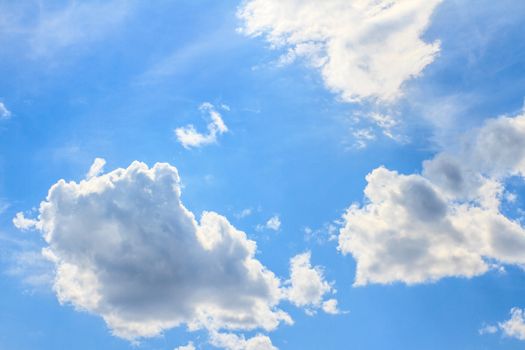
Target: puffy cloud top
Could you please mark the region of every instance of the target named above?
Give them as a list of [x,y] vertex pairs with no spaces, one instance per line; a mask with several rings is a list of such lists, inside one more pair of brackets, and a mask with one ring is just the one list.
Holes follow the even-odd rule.
[[263,35],[272,46],[288,48],[288,53],[280,59],[284,62],[292,61],[296,57],[305,57],[310,65],[319,69],[327,87],[341,96],[343,100],[352,101],[370,98],[386,101],[391,101],[400,95],[402,84],[409,79],[420,74],[425,67],[433,61],[439,50],[439,42],[427,43],[420,38],[429,24],[430,17],[440,0],[357,0],[353,1],[341,0],[248,0],[239,8],[238,15],[243,21],[242,32],[250,36]]

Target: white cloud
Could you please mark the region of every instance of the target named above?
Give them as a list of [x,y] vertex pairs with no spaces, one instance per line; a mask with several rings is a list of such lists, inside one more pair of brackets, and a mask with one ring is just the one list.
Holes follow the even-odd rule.
[[196,349],[193,343],[193,342],[190,341],[187,345],[181,346],[178,347],[173,350],[194,350]]
[[240,30],[248,36],[263,36],[275,48],[285,48],[289,51],[281,57],[280,63],[288,63],[299,57],[305,58],[311,66],[320,70],[326,86],[347,101],[357,101],[367,98],[390,101],[400,96],[403,82],[420,74],[426,66],[432,62],[439,51],[439,42],[427,43],[420,38],[429,24],[430,17],[440,0],[419,1],[415,0],[359,0],[355,1],[339,0],[248,0],[238,9],[238,17],[243,20],[243,26]]
[[245,233],[236,229],[222,216],[213,212],[203,212],[199,223],[192,213],[185,208],[180,199],[180,182],[176,168],[167,164],[157,164],[151,168],[140,162],[134,162],[126,169],[118,169],[106,174],[83,180],[78,183],[61,180],[50,188],[47,198],[40,204],[38,221],[31,224],[42,231],[47,244],[45,254],[56,266],[54,289],[60,302],[101,316],[116,335],[128,339],[158,335],[164,330],[185,324],[191,329],[229,329],[248,330],[258,328],[272,330],[281,322],[292,323],[291,318],[276,307],[282,297],[279,279],[255,258],[256,244],[247,238]]
[[207,126],[208,132],[207,134],[202,134],[197,131],[193,125],[188,125],[184,127],[175,128],[175,134],[179,142],[187,149],[199,147],[217,142],[217,136],[225,133],[229,130],[222,119],[221,115],[216,110],[212,104],[206,102],[201,105],[199,109],[208,113],[211,121]]
[[367,116],[381,129],[383,134],[388,137],[394,140],[399,141],[401,140],[401,136],[394,134],[393,130],[399,123],[395,118],[388,114],[373,112]]
[[15,216],[12,221],[15,227],[21,230],[28,230],[34,228],[38,223],[38,221],[36,220],[26,218],[22,212],[18,212]]
[[341,313],[341,312],[338,308],[338,303],[336,299],[330,299],[323,302],[322,307],[323,311],[329,314],[331,314],[335,315]]
[[510,312],[512,318],[498,325],[499,327],[506,336],[515,338],[521,340],[525,340],[525,321],[524,316],[525,310],[518,308],[512,308]]
[[8,119],[10,118],[12,114],[11,111],[9,111],[3,102],[0,102],[0,119]]
[[281,221],[279,216],[277,215],[275,215],[269,219],[266,223],[265,225],[266,227],[267,228],[271,230],[277,231],[280,229],[281,225]]
[[[299,307],[307,307],[312,314],[311,309],[322,308],[329,313],[337,309],[337,301],[323,301],[324,296],[329,293],[334,292],[331,284],[326,281],[322,269],[318,266],[312,267],[310,262],[311,256],[310,251],[297,255],[290,260],[290,279],[286,282],[289,286],[285,291],[287,298],[295,305]],[[328,304],[323,304],[328,302]]]
[[281,221],[279,215],[274,215],[265,222],[267,223],[262,224],[258,224],[255,229],[258,231],[271,230],[275,231],[279,231],[279,230],[281,226]]
[[87,179],[90,179],[101,174],[103,172],[105,164],[106,164],[106,160],[102,158],[95,158],[86,176]]
[[477,131],[455,152],[442,152],[423,164],[423,174],[405,175],[380,167],[372,171],[366,178],[368,183],[365,189],[366,202],[362,205],[353,204],[344,215],[345,225],[340,231],[339,248],[344,254],[352,254],[357,263],[355,284],[403,282],[408,284],[434,281],[447,276],[457,276],[470,277],[482,274],[494,266],[489,260],[504,264],[525,265],[525,231],[518,221],[508,218],[498,210],[504,193],[504,179],[512,175],[525,176],[525,114],[513,118],[501,117],[488,121]]
[[481,335],[489,334],[493,334],[497,333],[498,329],[498,327],[493,325],[486,325],[484,326],[478,330],[478,333]]
[[217,347],[227,350],[277,350],[277,348],[272,344],[271,339],[267,336],[259,334],[247,339],[243,336],[230,333],[224,333],[212,332],[210,336],[210,344]]

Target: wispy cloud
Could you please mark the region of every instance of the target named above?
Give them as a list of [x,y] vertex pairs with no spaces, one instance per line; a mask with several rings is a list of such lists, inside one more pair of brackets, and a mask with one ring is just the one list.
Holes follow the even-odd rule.
[[105,159],[101,158],[95,158],[86,176],[87,179],[90,179],[101,174],[103,171],[106,163]]
[[204,134],[197,131],[194,126],[190,124],[184,127],[175,128],[175,134],[177,139],[183,147],[187,149],[200,147],[214,143],[216,143],[218,135],[228,132],[228,129],[223,120],[220,114],[211,103],[205,102],[198,108],[202,111],[206,112],[211,120],[207,126],[208,133]]
[[238,219],[241,219],[250,216],[253,212],[252,208],[246,208],[234,214]]
[[[104,39],[109,33],[117,29],[124,21],[134,6],[134,1],[112,0],[108,1],[100,1],[86,2],[70,1],[62,7],[52,7],[34,2],[16,2],[0,5],[0,28],[5,36],[15,38],[27,44],[30,50],[30,55],[35,57],[52,56],[60,50]],[[28,13],[33,14],[31,20],[26,19]],[[30,10],[38,9],[38,11],[28,11]]]
[[256,228],[257,231],[271,230],[275,231],[279,231],[281,224],[280,216],[278,215],[274,215],[265,222],[267,223],[257,225]]
[[0,119],[8,119],[10,118],[12,114],[10,110],[8,109],[7,108],[3,102],[0,102]]

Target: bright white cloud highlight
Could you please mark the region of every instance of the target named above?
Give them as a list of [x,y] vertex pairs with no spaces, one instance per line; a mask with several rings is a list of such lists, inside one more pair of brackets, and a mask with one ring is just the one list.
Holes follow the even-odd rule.
[[249,36],[263,36],[275,48],[284,48],[289,51],[280,59],[280,63],[288,63],[301,56],[313,67],[319,69],[327,88],[338,94],[346,101],[357,101],[367,98],[390,101],[400,96],[403,83],[411,78],[419,75],[427,65],[431,63],[439,51],[439,42],[427,43],[421,37],[428,26],[433,12],[441,0],[358,0],[354,1],[340,0],[248,0],[238,9],[238,17],[243,20],[242,33]]
[[224,333],[212,332],[210,336],[210,344],[214,346],[227,350],[277,350],[277,348],[272,344],[271,339],[267,336],[260,334],[258,334],[251,338],[246,339],[245,336],[228,333]]
[[198,132],[192,124],[183,127],[175,128],[175,134],[177,139],[183,147],[187,149],[200,147],[217,142],[217,136],[226,133],[228,129],[223,120],[220,113],[216,110],[212,104],[205,102],[199,108],[200,110],[206,112],[211,120],[207,126],[208,134],[203,134]]
[[9,111],[3,102],[0,102],[0,119],[8,119],[10,118],[12,114],[11,111]]
[[502,117],[488,121],[463,144],[457,152],[442,152],[423,164],[423,173],[406,175],[380,167],[372,171],[366,178],[368,183],[365,189],[366,202],[362,205],[353,204],[344,215],[344,225],[339,234],[339,249],[345,254],[352,254],[357,263],[355,285],[364,285],[370,283],[390,283],[398,281],[409,284],[433,281],[449,276],[473,277],[484,273],[493,266],[488,260],[496,261],[503,264],[525,265],[525,231],[519,222],[503,215],[499,209],[504,192],[504,181],[509,175],[525,176],[525,114],[515,117]]
[[[323,299],[326,294],[333,292],[332,285],[325,280],[323,270],[318,266],[312,267],[311,262],[311,252],[306,252],[293,257],[290,261],[290,279],[286,282],[289,286],[285,291],[288,299],[295,305],[299,307],[305,307],[309,309],[316,309],[321,307],[326,311],[330,313],[337,313],[332,311],[337,310],[337,301],[326,301],[323,304]],[[329,303],[324,305],[327,302]]]
[[[246,330],[258,328],[272,330],[282,322],[291,323],[290,316],[275,307],[282,297],[279,279],[255,258],[256,244],[231,225],[226,218],[213,212],[203,212],[199,222],[180,200],[181,188],[177,169],[167,164],[157,164],[151,168],[140,162],[134,162],[126,169],[118,169],[106,174],[83,180],[78,183],[61,180],[50,188],[47,198],[40,204],[38,221],[31,223],[42,232],[47,243],[46,254],[56,265],[54,289],[60,302],[102,316],[115,335],[128,339],[158,335],[166,329],[185,324],[191,329],[235,329]],[[19,227],[27,227],[19,217]]]
[[106,164],[106,160],[102,158],[95,158],[86,176],[87,179],[90,179],[101,174],[103,172],[105,164]]

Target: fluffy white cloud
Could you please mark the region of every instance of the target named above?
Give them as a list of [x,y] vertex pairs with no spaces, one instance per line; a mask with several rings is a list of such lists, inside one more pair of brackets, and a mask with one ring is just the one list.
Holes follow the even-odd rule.
[[10,118],[12,114],[11,111],[9,111],[3,102],[0,102],[0,119],[8,119]]
[[210,336],[210,344],[217,347],[227,350],[278,350],[272,343],[269,337],[264,335],[258,334],[251,338],[246,339],[245,336],[228,333],[224,333],[212,332]]
[[106,163],[105,159],[101,158],[95,158],[86,176],[87,179],[100,175],[103,171]]
[[390,101],[401,95],[402,84],[409,79],[420,74],[426,66],[432,62],[439,50],[439,42],[427,43],[420,38],[430,22],[430,17],[440,0],[357,0],[353,1],[341,0],[248,0],[238,9],[238,17],[243,20],[242,33],[251,36],[263,36],[273,47],[289,49],[280,61],[286,64],[298,57],[304,57],[310,65],[320,70],[326,86],[347,101],[353,101],[369,98]]
[[179,177],[176,168],[167,164],[157,164],[151,168],[140,162],[134,162],[126,169],[118,169],[106,174],[83,180],[78,183],[61,180],[50,188],[47,198],[40,204],[38,220],[32,224],[42,232],[47,243],[45,254],[54,262],[56,269],[54,288],[59,301],[101,316],[116,335],[127,339],[154,336],[169,328],[185,324],[191,329],[235,329],[246,330],[258,328],[272,330],[281,322],[291,323],[290,316],[275,307],[282,297],[279,279],[255,258],[256,244],[229,223],[226,218],[212,212],[203,212],[199,223],[181,202]]
[[28,230],[34,228],[38,222],[39,221],[27,218],[26,218],[22,212],[18,212],[15,216],[12,221],[14,226],[19,229],[22,230]]
[[338,307],[338,303],[336,299],[330,299],[323,302],[322,307],[323,311],[329,314],[331,314],[335,315],[341,313],[341,312]]
[[221,115],[216,110],[212,104],[205,102],[198,108],[202,111],[207,112],[211,120],[211,122],[207,125],[208,133],[206,134],[202,134],[197,131],[193,125],[188,125],[184,127],[175,128],[175,134],[178,140],[182,145],[184,147],[188,149],[202,146],[214,143],[217,141],[217,136],[225,133],[229,130],[222,119]]
[[504,322],[499,324],[499,327],[505,335],[511,337],[516,338],[520,340],[525,340],[525,321],[524,317],[525,311],[519,308],[512,308],[510,312],[511,318]]
[[372,171],[366,178],[368,183],[365,189],[366,202],[362,205],[353,204],[344,215],[345,224],[339,235],[339,249],[344,253],[352,254],[357,263],[355,284],[403,282],[410,284],[436,280],[448,276],[459,276],[470,277],[482,274],[492,266],[490,260],[505,264],[525,265],[525,231],[519,222],[503,215],[499,209],[504,192],[505,179],[511,175],[525,176],[525,114],[515,117],[502,117],[488,121],[463,144],[456,153],[443,152],[423,164],[423,174],[404,175],[381,167]]
[[307,252],[294,256],[290,261],[290,279],[286,282],[289,286],[285,291],[288,299],[295,305],[299,307],[306,307],[308,312],[313,312],[307,309],[314,309],[322,307],[325,312],[332,313],[337,313],[337,301],[334,299],[328,300],[323,303],[323,299],[326,294],[333,292],[331,284],[326,281],[322,269],[318,266],[312,267],[311,262],[311,252]]

